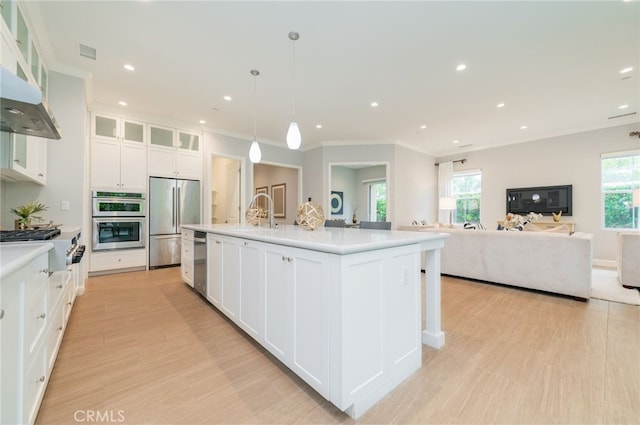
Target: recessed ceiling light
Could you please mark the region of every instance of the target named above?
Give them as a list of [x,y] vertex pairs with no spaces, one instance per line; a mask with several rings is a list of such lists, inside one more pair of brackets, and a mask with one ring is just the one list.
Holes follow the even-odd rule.
[[620,109],[625,109],[629,107],[629,105],[628,104],[625,104],[621,105],[617,108]]
[[119,101],[119,103],[118,101],[119,105],[123,106],[127,106],[127,102],[123,101]]
[[524,130],[528,128],[526,125],[523,125],[519,128],[522,130]]
[[455,140],[451,143],[456,144],[460,143],[459,142],[458,140]]
[[420,126],[421,129],[425,129],[428,127],[426,126],[428,125],[424,124]]
[[373,107],[378,107],[379,105],[379,103],[374,101],[375,102],[371,102],[370,106]]
[[495,106],[498,108],[503,108],[505,105],[505,103],[500,103]]
[[232,100],[231,96],[226,95],[222,98],[226,101],[230,101]]
[[457,71],[462,71],[466,69],[466,65],[464,64],[459,64],[456,68]]
[[322,124],[318,124],[315,126],[317,129],[321,129],[323,127]]
[[134,71],[135,69],[136,68],[132,65],[130,64],[126,64],[125,63],[124,68],[129,71]]
[[619,72],[622,74],[628,73],[632,71],[633,71],[634,68],[632,67],[628,67],[623,69]]
[[199,124],[206,124],[206,121],[204,120],[199,120]]

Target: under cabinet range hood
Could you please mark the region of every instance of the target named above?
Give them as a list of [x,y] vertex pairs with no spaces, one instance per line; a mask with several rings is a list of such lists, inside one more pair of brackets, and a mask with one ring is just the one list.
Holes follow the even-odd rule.
[[0,89],[1,131],[23,134],[51,139],[61,139],[60,128],[42,96],[42,92],[0,65]]

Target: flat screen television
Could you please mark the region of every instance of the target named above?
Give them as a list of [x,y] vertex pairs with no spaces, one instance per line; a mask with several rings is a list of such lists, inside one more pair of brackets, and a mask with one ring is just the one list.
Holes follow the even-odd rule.
[[525,188],[514,188],[506,190],[506,212],[516,214],[525,215],[531,212],[549,215],[562,211],[563,216],[572,216],[572,185],[561,185],[559,186],[533,187]]

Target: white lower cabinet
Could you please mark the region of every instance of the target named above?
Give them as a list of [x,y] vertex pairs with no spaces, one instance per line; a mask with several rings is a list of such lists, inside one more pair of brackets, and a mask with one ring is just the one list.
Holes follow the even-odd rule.
[[235,322],[238,322],[238,316],[240,304],[240,278],[241,276],[240,249],[242,241],[236,238],[225,238],[220,240],[222,241],[222,251],[221,256],[222,260],[221,281],[220,308],[225,314]]
[[194,286],[194,233],[192,230],[184,229],[181,232],[181,274],[183,281],[193,288]]
[[420,367],[422,355],[421,333],[420,248],[417,244],[342,255],[211,233],[207,233],[207,299],[224,314],[320,394],[340,409],[356,418],[387,394]]
[[329,254],[274,245],[266,245],[264,254],[265,258],[264,277],[264,341],[265,347],[324,397],[328,397],[329,388],[328,384],[329,376],[328,300],[329,288],[328,282],[329,264]]
[[207,300],[217,307],[220,308],[222,290],[222,269],[223,265],[222,256],[222,246],[223,242],[222,238],[208,232],[207,237]]
[[261,244],[253,241],[243,241],[240,247],[240,262],[239,299],[239,315],[238,324],[242,329],[255,339],[258,339],[262,333],[262,313],[263,309],[262,300],[262,291],[261,254],[263,250]]
[[72,269],[49,274],[49,256],[46,252],[35,258],[0,282],[1,307],[3,314],[0,321],[0,370],[1,374],[0,387],[0,424],[30,424],[34,423],[60,347],[71,307],[75,298],[75,283]]

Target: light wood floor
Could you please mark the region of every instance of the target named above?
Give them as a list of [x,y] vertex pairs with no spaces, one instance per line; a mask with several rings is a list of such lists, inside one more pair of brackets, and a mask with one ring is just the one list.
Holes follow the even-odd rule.
[[[89,278],[85,295],[78,297],[36,422],[40,424],[70,424],[86,418],[86,411],[107,412],[113,421],[128,424],[206,424],[223,423],[264,424],[315,423],[329,424],[355,422],[322,398],[180,281],[178,268]],[[367,412],[358,422],[376,424],[465,424],[640,424],[640,307],[595,300],[585,303],[562,297],[443,277],[443,328],[446,333],[446,344],[441,350],[423,347],[423,367],[386,398]]]

